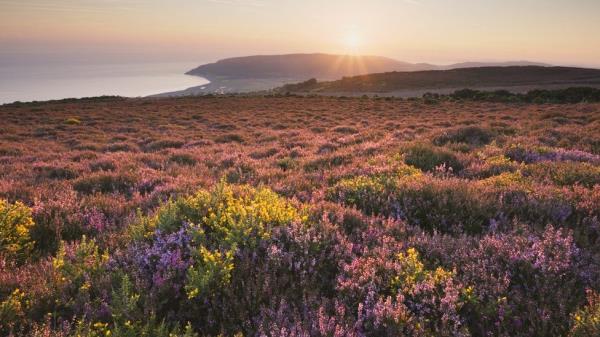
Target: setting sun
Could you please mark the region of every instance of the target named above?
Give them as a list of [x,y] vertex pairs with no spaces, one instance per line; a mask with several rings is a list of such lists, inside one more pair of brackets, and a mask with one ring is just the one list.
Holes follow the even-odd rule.
[[360,35],[355,32],[351,32],[353,33],[349,33],[344,37],[343,42],[345,48],[346,48],[347,52],[354,53],[358,52],[362,44],[362,40]]

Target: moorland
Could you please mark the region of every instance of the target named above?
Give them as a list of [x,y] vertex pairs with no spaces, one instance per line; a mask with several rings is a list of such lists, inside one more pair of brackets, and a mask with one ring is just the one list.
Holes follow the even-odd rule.
[[456,97],[445,99],[356,98],[297,96],[207,96],[157,99],[103,98],[0,105],[0,334],[31,336],[583,336],[598,335],[600,316],[600,103],[550,104],[478,101]]

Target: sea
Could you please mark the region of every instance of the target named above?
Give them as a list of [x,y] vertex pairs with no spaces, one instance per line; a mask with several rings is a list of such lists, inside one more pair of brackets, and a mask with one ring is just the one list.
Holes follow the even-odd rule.
[[181,90],[210,83],[205,79],[197,76],[184,75],[187,71],[196,67],[202,63],[183,62],[167,63],[114,64],[38,65],[0,65],[0,104],[11,103],[17,101],[25,102],[72,98],[92,97],[106,95],[115,95],[127,97],[140,97]]

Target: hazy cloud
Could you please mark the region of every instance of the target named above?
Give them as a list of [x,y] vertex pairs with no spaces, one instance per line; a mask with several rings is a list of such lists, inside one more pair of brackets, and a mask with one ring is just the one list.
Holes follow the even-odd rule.
[[118,10],[132,10],[136,9],[135,4],[140,4],[143,2],[136,0],[121,1],[113,0],[98,0],[92,1],[88,0],[70,1],[72,0],[55,1],[51,2],[47,1],[25,0],[21,1],[7,0],[0,0],[0,6],[6,6],[13,9],[40,11],[76,12],[104,12]]
[[222,4],[227,5],[242,6],[263,7],[265,6],[265,2],[261,1],[253,0],[207,0],[208,2]]

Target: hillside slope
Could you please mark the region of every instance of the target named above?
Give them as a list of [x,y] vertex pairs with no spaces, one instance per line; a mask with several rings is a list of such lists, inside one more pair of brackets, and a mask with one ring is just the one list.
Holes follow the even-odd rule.
[[303,83],[284,86],[278,91],[304,92],[390,92],[404,90],[457,88],[477,88],[523,86],[551,86],[556,85],[595,86],[600,85],[600,70],[594,69],[563,67],[516,66],[508,67],[486,67],[445,70],[409,72],[392,72],[373,74],[351,77],[346,77],[340,80],[325,82],[308,81]]
[[357,56],[322,54],[289,54],[287,55],[266,55],[239,57],[226,59],[213,63],[200,66],[188,72],[187,74],[201,76],[210,80],[219,79],[256,79],[279,78],[296,78],[307,79],[313,77],[321,79],[336,79],[345,76],[352,76],[372,73],[394,71],[413,71],[429,69],[436,69],[436,66],[428,64],[413,64],[399,61],[384,57],[374,56]]
[[410,63],[379,56],[340,55],[319,53],[312,54],[260,55],[223,59],[213,63],[202,65],[186,73],[204,77],[210,80],[263,79],[285,78],[302,79],[316,78],[322,80],[329,80],[338,79],[345,76],[352,76],[395,71],[407,72],[433,70],[444,70],[460,68],[492,66],[549,66],[545,64],[525,61],[501,62],[497,63],[467,62],[441,66],[425,63]]

